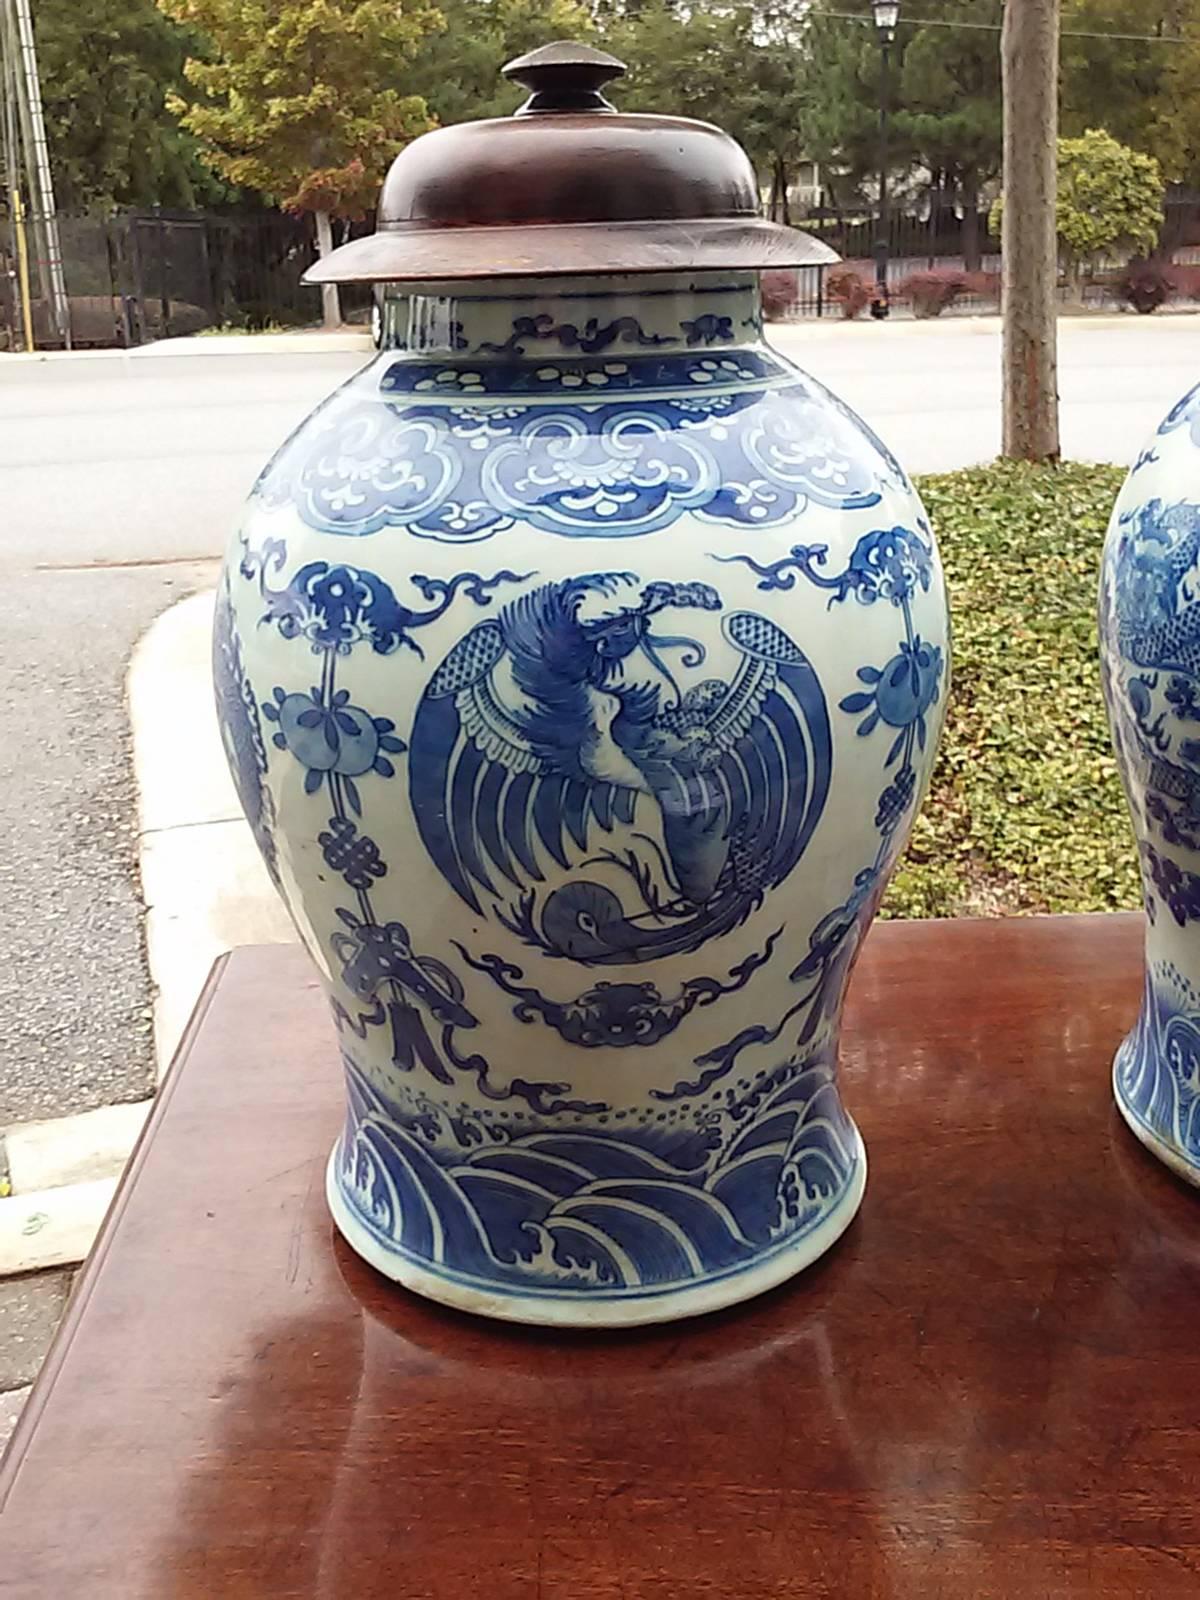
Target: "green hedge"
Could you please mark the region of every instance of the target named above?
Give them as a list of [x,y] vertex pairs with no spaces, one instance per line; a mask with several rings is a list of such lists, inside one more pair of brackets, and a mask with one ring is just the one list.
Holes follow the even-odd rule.
[[1134,847],[1105,720],[1097,663],[1096,594],[1101,543],[1125,469],[1071,464],[1055,469],[1001,464],[918,480],[946,566],[953,622],[953,671],[948,720],[932,787],[885,903],[884,915],[920,917],[1047,911],[1096,911],[1140,905]]

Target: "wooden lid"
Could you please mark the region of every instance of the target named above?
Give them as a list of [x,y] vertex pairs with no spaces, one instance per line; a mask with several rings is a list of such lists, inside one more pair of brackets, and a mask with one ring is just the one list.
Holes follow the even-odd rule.
[[347,244],[316,263],[305,276],[306,283],[475,279],[508,276],[784,267],[832,262],[839,258],[822,241],[761,219],[755,174],[742,148],[718,127],[689,119],[620,113],[602,96],[602,87],[626,70],[620,61],[585,44],[551,43],[506,65],[504,74],[531,90],[530,98],[514,116],[443,128],[418,138],[397,156],[382,187],[376,234]]

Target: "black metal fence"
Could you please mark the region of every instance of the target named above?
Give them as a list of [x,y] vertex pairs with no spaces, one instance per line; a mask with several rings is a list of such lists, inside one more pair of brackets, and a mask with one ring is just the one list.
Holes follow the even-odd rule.
[[[887,251],[890,261],[914,270],[952,266],[985,271],[999,259],[999,241],[988,229],[989,209],[978,210],[973,218],[948,207],[916,214],[901,209],[891,213],[887,229]],[[822,206],[813,209],[796,225],[827,242],[844,260],[854,261],[873,260],[881,238],[880,220],[868,211],[844,211]],[[1200,246],[1200,192],[1173,186],[1166,196],[1158,251],[1165,256],[1178,248]]]
[[[80,346],[120,346],[225,327],[256,329],[313,324],[320,315],[319,292],[299,282],[317,253],[312,220],[271,211],[223,214],[157,210],[60,217],[59,228],[74,340]],[[889,279],[895,288],[916,272],[964,270],[975,262],[961,217],[945,209],[919,217],[900,209],[891,216],[888,232]],[[819,208],[797,222],[799,227],[820,237],[869,281],[880,234],[876,217]],[[1168,197],[1159,253],[1180,261],[1196,261],[1200,246],[1200,192],[1175,190]],[[9,229],[0,211],[0,348],[20,348],[22,337]],[[983,272],[971,290],[954,301],[957,313],[986,309],[995,304],[999,257],[982,212],[973,224]],[[841,306],[830,299],[827,272],[813,268],[800,271],[791,316],[839,315]],[[371,290],[357,287],[342,290],[343,313],[352,321],[367,320]],[[34,299],[34,333],[39,346],[55,344],[48,305]],[[370,220],[344,230],[347,236],[371,229]],[[31,264],[35,293],[39,275],[36,259]]]
[[[124,211],[107,216],[66,214],[59,217],[59,231],[74,343],[78,346],[131,346],[155,339],[226,327],[252,329],[309,325],[320,316],[319,290],[301,285],[301,276],[317,255],[312,220],[274,212],[230,215],[158,210]],[[14,264],[5,258],[8,231],[0,220],[0,347],[17,348],[22,341]],[[38,261],[31,262],[35,340],[41,347],[55,343],[48,305],[38,297]],[[353,320],[367,317],[370,291],[352,288],[342,291],[343,313]]]
[[[970,248],[967,223],[952,213],[916,216],[900,211],[891,213],[886,234],[889,260],[930,268],[943,260],[956,260],[996,253],[996,241],[989,236],[986,213],[977,214],[974,224],[975,251]],[[882,236],[879,219],[867,212],[850,213],[817,207],[796,225],[823,240],[846,261],[873,260]]]
[[[972,227],[951,210],[918,217],[901,211],[891,216],[887,232],[887,276],[894,309],[908,311],[919,292],[917,282],[924,274],[965,275],[967,286],[958,290],[946,308],[950,315],[967,315],[999,309],[1001,260],[998,240],[989,232],[986,212],[978,213]],[[816,208],[796,224],[831,245],[845,265],[869,286],[874,282],[881,233],[877,217]],[[1164,204],[1164,221],[1155,255],[1165,263],[1194,268],[1200,266],[1200,192],[1173,187]],[[831,289],[831,269],[804,269],[798,276],[795,298],[787,315],[804,317],[842,315],[842,301]],[[1127,253],[1096,262],[1082,290],[1084,303],[1097,308],[1112,304],[1118,293],[1114,286],[1127,262]],[[1200,278],[1193,274],[1194,282],[1178,290],[1181,299],[1200,299]],[[1064,302],[1074,294],[1064,282],[1059,289]]]

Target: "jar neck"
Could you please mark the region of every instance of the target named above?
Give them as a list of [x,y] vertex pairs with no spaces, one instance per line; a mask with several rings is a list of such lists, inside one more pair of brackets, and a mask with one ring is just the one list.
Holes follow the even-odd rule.
[[418,293],[407,285],[386,285],[383,303],[383,349],[479,362],[537,360],[577,356],[716,350],[760,342],[762,326],[758,273],[645,274],[579,278],[493,280],[485,284],[455,283],[421,285]]

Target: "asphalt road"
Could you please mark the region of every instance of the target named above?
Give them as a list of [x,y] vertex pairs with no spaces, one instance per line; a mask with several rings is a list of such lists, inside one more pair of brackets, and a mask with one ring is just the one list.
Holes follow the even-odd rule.
[[[170,354],[167,346],[133,355],[30,363],[0,357],[0,579],[4,594],[0,681],[0,924],[0,1125],[147,1095],[153,1082],[149,988],[143,957],[124,678],[133,644],[161,609],[215,578],[215,565],[240,502],[266,456],[316,402],[364,359],[355,353],[276,354],[258,340],[241,355]],[[942,470],[992,456],[999,444],[999,337],[993,323],[792,327],[775,333],[786,351],[868,417],[912,470]],[[1069,456],[1127,461],[1170,404],[1200,376],[1200,317],[1064,323],[1060,347],[1064,446]]]
[[134,643],[160,610],[216,578],[216,560],[248,486],[274,445],[359,359],[353,356],[166,358],[156,354],[126,358],[0,363],[0,581],[4,594],[0,679],[0,923],[0,1125],[146,1096],[153,1085],[150,991],[144,963],[136,859],[136,816],[123,681]]
[[[873,424],[911,472],[944,471],[996,456],[1001,446],[1000,396],[1001,346],[998,319],[962,319],[885,325],[857,322],[833,332],[800,324],[773,331],[776,340],[794,360],[830,386]],[[1132,313],[1121,317],[1062,319],[1059,324],[1060,419],[1063,454],[1070,459],[1129,463],[1171,405],[1200,379],[1200,315],[1139,317]]]

